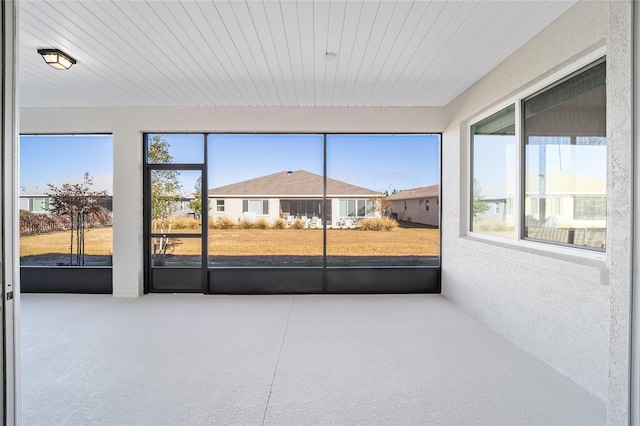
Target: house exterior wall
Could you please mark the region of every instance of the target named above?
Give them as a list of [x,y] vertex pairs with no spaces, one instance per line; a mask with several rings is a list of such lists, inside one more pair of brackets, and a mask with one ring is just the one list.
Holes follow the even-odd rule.
[[[225,217],[237,221],[242,217],[242,200],[238,199],[228,198],[209,198],[211,204],[209,211],[209,219],[215,219]],[[216,200],[224,200],[224,211],[219,213],[216,209]]]
[[[432,226],[439,226],[439,206],[437,197],[428,197],[430,198],[399,200],[395,200],[391,201],[392,207],[391,213],[397,214],[397,218],[402,221],[424,224]],[[429,211],[426,210],[426,203],[427,199],[429,203]]]
[[[253,197],[248,197],[246,198],[209,198],[212,202],[209,212],[209,217],[214,219],[222,217],[226,217],[234,221],[238,222],[244,219],[249,219],[254,216],[243,213],[242,208],[243,199],[263,199],[265,198]],[[272,199],[274,198],[268,200],[268,215],[255,215],[254,219],[258,219],[262,218],[272,223],[279,218],[279,199]],[[215,202],[217,200],[224,200],[225,206],[225,212],[217,212]]]
[[20,197],[19,200],[19,209],[29,211],[29,201],[30,197]]
[[[450,104],[446,110],[446,128],[443,135],[443,185],[448,201],[442,205],[442,282],[443,294],[459,306],[571,378],[608,403],[610,422],[618,424],[625,409],[616,405],[625,400],[622,391],[612,400],[612,381],[617,382],[629,365],[625,356],[624,324],[628,324],[628,302],[631,214],[630,204],[631,140],[628,135],[616,135],[611,126],[611,117],[617,117],[616,128],[629,129],[629,109],[611,100],[626,99],[631,90],[626,68],[620,71],[615,63],[627,64],[632,55],[625,40],[629,35],[630,1],[599,2],[581,1]],[[610,215],[607,219],[607,253],[601,256],[583,255],[579,250],[562,253],[543,245],[538,248],[467,236],[469,203],[469,127],[473,119],[550,79],[559,78],[578,63],[586,64],[602,53],[607,53],[608,166],[618,177],[609,174],[607,188]],[[612,335],[611,327],[619,322],[619,338]],[[614,339],[619,348],[609,353]],[[611,369],[612,358],[619,364]],[[624,24],[614,23],[614,17]]]

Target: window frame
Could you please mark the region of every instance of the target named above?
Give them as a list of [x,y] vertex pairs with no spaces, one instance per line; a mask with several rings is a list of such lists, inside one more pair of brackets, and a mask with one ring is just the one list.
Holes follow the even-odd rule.
[[226,211],[225,200],[223,199],[216,199],[215,202],[215,213],[223,213]]
[[[542,251],[598,260],[606,260],[607,249],[602,250],[572,245],[565,245],[548,241],[532,240],[523,238],[525,191],[524,187],[525,183],[524,178],[525,171],[524,164],[525,136],[523,130],[523,105],[524,101],[544,92],[569,79],[603,62],[608,62],[606,48],[601,48],[566,67],[534,83],[529,83],[526,88],[477,114],[472,116],[464,123],[466,142],[467,161],[466,192],[463,200],[461,196],[461,214],[465,215],[466,235],[475,239],[488,241],[526,249],[537,249]],[[512,208],[515,219],[513,238],[498,236],[472,231],[472,219],[471,210],[473,167],[472,126],[497,113],[511,105],[515,105],[515,131],[517,147],[516,152],[516,163],[514,180],[516,191]],[[610,229],[610,218],[606,217],[606,230]],[[610,200],[607,196],[607,211]]]
[[[369,212],[373,207],[373,203],[369,200],[365,198],[338,198],[338,210],[340,218],[352,218],[361,219],[366,218],[375,217],[375,213],[372,211],[370,215]],[[346,204],[346,215],[342,215],[342,207],[343,203]],[[349,214],[351,205],[353,205],[353,210],[354,214],[353,216]],[[364,215],[360,215],[358,214],[361,208],[364,208]],[[359,207],[361,201],[364,205],[363,207]]]
[[[251,201],[258,202],[260,202],[260,204],[262,208],[261,213],[256,213],[256,216],[269,216],[269,199],[246,199],[242,198],[242,203],[241,212],[242,214],[252,212],[250,208],[251,204]],[[245,200],[247,205],[247,209],[245,211]],[[265,212],[265,206],[267,211]]]
[[[29,204],[28,207],[30,213],[40,213],[47,212],[49,211],[50,201],[50,197],[35,197],[27,199]],[[34,207],[36,203],[36,202],[40,204],[41,202],[41,208],[36,210]]]

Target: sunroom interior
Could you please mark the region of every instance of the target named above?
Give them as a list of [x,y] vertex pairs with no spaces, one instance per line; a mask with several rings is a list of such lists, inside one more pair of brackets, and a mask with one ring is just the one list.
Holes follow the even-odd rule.
[[[111,135],[113,144],[112,223],[113,252],[104,288],[117,303],[134,298],[155,300],[146,293],[188,292],[229,294],[433,293],[588,392],[604,409],[595,423],[638,424],[638,354],[633,324],[634,223],[634,78],[636,56],[633,1],[553,1],[549,2],[423,1],[344,2],[122,1],[89,2],[75,1],[17,1],[17,135]],[[293,268],[212,267],[206,259],[208,232],[175,234],[202,245],[202,269],[159,269],[150,256],[153,233],[150,226],[151,172],[175,166],[148,162],[148,135],[216,135],[319,135],[320,174],[331,177],[327,140],[332,135],[438,135],[438,174],[440,189],[439,261],[384,268],[329,264],[332,228],[317,226],[319,263]],[[326,193],[278,199],[275,210],[287,216],[331,217]],[[67,71],[50,68],[37,51],[42,48],[58,48],[77,61]],[[24,311],[34,316],[54,296],[23,294]],[[174,167],[209,174],[205,160],[200,164],[178,164]],[[484,139],[500,146],[499,155],[482,153]],[[338,423],[376,421],[358,416],[351,418],[324,417]],[[43,279],[31,270],[22,273],[31,282]],[[211,202],[208,215],[215,216],[217,195]],[[551,415],[549,422],[577,421]],[[521,419],[522,423],[536,423],[536,417]],[[17,221],[18,209],[9,214]]]

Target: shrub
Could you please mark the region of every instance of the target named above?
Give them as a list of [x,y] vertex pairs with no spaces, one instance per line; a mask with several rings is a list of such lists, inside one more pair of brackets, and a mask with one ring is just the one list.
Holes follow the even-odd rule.
[[210,220],[210,228],[215,229],[232,229],[236,227],[236,222],[229,218],[225,216],[223,216],[214,220]]
[[273,229],[285,229],[286,227],[286,221],[283,219],[277,219],[272,226]]
[[260,218],[254,222],[254,228],[257,229],[268,229],[271,227],[270,226],[266,219],[262,218]]
[[394,219],[389,217],[383,217],[377,218],[369,218],[363,219],[360,223],[359,229],[367,231],[390,231],[394,229],[398,226],[398,222]]
[[201,221],[190,216],[181,216],[173,219],[172,224],[172,229],[177,230],[186,229],[191,230],[195,229],[199,229],[201,225]]
[[256,225],[253,221],[247,219],[243,219],[238,223],[238,227],[241,229],[255,229]]
[[305,223],[300,219],[295,219],[291,226],[291,228],[296,229],[304,229],[305,227]]

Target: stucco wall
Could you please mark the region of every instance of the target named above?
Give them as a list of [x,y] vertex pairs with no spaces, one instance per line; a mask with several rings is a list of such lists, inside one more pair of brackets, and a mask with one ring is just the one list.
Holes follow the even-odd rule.
[[[518,95],[533,89],[541,82],[603,52],[607,46],[609,2],[583,2],[575,6],[453,102],[446,109],[446,129],[443,135],[443,188],[447,198],[442,207],[442,242],[443,294],[451,300],[521,346],[568,376],[605,401],[608,393],[609,329],[609,275],[607,264],[610,253],[601,259],[569,254],[562,255],[544,248],[527,248],[506,243],[493,242],[467,236],[468,164],[468,126],[474,117]],[[615,144],[623,142],[609,140],[609,152],[615,151]]]
[[134,297],[143,293],[143,228],[142,177],[143,163],[142,136],[144,132],[327,132],[331,133],[350,132],[392,133],[397,132],[440,132],[443,127],[443,108],[179,108],[134,107],[130,108],[42,108],[20,109],[20,132],[24,134],[68,133],[112,133],[114,149],[113,246],[113,270],[114,296]]
[[[439,206],[437,197],[428,197],[430,198],[418,200],[420,199],[395,200],[391,202],[392,206],[391,212],[397,214],[399,220],[405,221],[409,221],[434,226],[439,226]],[[425,200],[429,200],[429,211],[426,211]],[[423,204],[419,204],[421,200]],[[406,203],[406,211],[405,208],[405,201]]]

